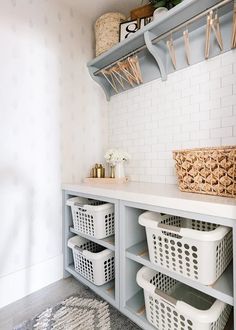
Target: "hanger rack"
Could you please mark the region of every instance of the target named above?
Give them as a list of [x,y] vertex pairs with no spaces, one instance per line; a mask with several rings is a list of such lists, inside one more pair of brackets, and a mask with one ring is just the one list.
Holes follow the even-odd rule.
[[[214,11],[220,8],[229,3],[235,1],[233,0],[224,0],[219,3],[207,9],[206,10],[190,19],[189,19],[172,29],[162,34],[158,37],[151,40],[153,44],[155,44],[168,37],[172,34],[173,34],[186,27],[186,25],[190,25],[196,21],[206,16],[212,11]],[[145,45],[138,48],[124,56],[119,59],[120,60],[115,61],[108,65],[94,72],[95,76],[101,73],[103,69],[108,69],[116,64],[117,62],[122,61],[133,55],[135,55],[147,48],[147,47],[146,43]]]
[[[232,17],[234,0],[185,0],[179,5],[170,10],[167,14],[157,21],[153,21],[138,31],[131,37],[123,41],[88,63],[88,67],[91,77],[103,88],[108,100],[115,94],[114,91],[102,74],[103,70],[108,70],[123,61],[134,55],[142,53],[139,57],[143,78],[143,84],[159,77],[166,81],[168,73],[173,72],[174,69],[178,70],[185,67],[190,64],[190,52],[191,54],[191,65],[205,60],[204,51],[201,46],[205,39],[206,22],[203,18],[208,16],[210,12],[214,12],[215,23],[214,30],[211,26],[212,36],[210,41],[211,45],[210,56],[216,56],[219,52],[226,51],[231,49],[231,42],[228,37],[232,30],[233,21]],[[167,41],[170,40],[172,35],[175,47],[177,66],[173,65],[167,49]],[[221,30],[219,31],[219,19],[220,17]],[[221,46],[224,37],[224,50]],[[195,51],[192,53],[190,47],[194,47]]]

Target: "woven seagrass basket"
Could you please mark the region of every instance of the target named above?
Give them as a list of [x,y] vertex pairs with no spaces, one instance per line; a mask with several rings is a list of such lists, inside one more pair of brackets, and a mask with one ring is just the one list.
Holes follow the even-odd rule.
[[120,23],[124,21],[125,21],[126,17],[123,14],[115,12],[110,12],[112,13],[107,13],[98,18],[95,24],[95,28],[96,48],[96,56],[100,55],[101,54],[109,49],[119,42],[119,31]]
[[147,17],[152,16],[155,9],[152,5],[153,4],[147,4],[134,9],[130,11],[131,20]]
[[227,147],[208,148],[204,148],[173,151],[173,157],[176,162],[176,168],[180,190],[188,192],[216,195],[228,197],[236,197],[236,146],[225,146]]

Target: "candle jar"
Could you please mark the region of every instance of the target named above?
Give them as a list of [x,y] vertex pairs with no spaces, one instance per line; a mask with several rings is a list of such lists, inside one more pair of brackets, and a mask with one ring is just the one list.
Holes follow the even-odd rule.
[[110,178],[115,178],[115,167],[116,166],[112,165],[110,167]]

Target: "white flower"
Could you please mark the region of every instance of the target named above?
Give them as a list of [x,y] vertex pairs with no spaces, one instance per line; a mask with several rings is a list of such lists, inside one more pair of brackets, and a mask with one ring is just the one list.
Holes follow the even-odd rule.
[[118,149],[109,149],[105,154],[104,159],[105,157],[106,161],[112,165],[116,165],[118,163],[122,161],[126,161],[130,159],[130,155],[126,152],[122,150]]

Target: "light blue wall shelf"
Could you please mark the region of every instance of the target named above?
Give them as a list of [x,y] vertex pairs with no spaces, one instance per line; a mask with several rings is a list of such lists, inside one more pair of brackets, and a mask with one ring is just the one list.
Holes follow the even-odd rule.
[[[143,48],[138,54],[144,83],[160,78],[165,81],[169,74],[174,71],[166,45],[166,38],[156,43],[154,40],[169,32],[180,25],[200,14],[212,7],[223,2],[216,0],[184,0],[183,2],[169,11],[166,16],[157,21],[152,22],[138,31],[131,37],[121,42],[106,52],[92,60],[87,64],[91,77],[102,87],[108,100],[115,94],[115,92],[105,78],[100,74],[96,74],[96,72],[132,53],[143,46]],[[189,31],[191,47],[191,65],[198,63],[205,60],[204,55],[206,17],[205,16],[186,26],[187,26]],[[224,48],[223,52],[229,51],[231,47],[230,43],[231,39],[232,19],[233,11],[233,0],[218,9],[218,13],[221,23],[221,28],[224,44]],[[178,71],[188,66],[184,55],[183,28],[173,34],[173,38],[176,52],[177,66]],[[214,57],[222,53],[213,37],[212,36],[210,57]]]

